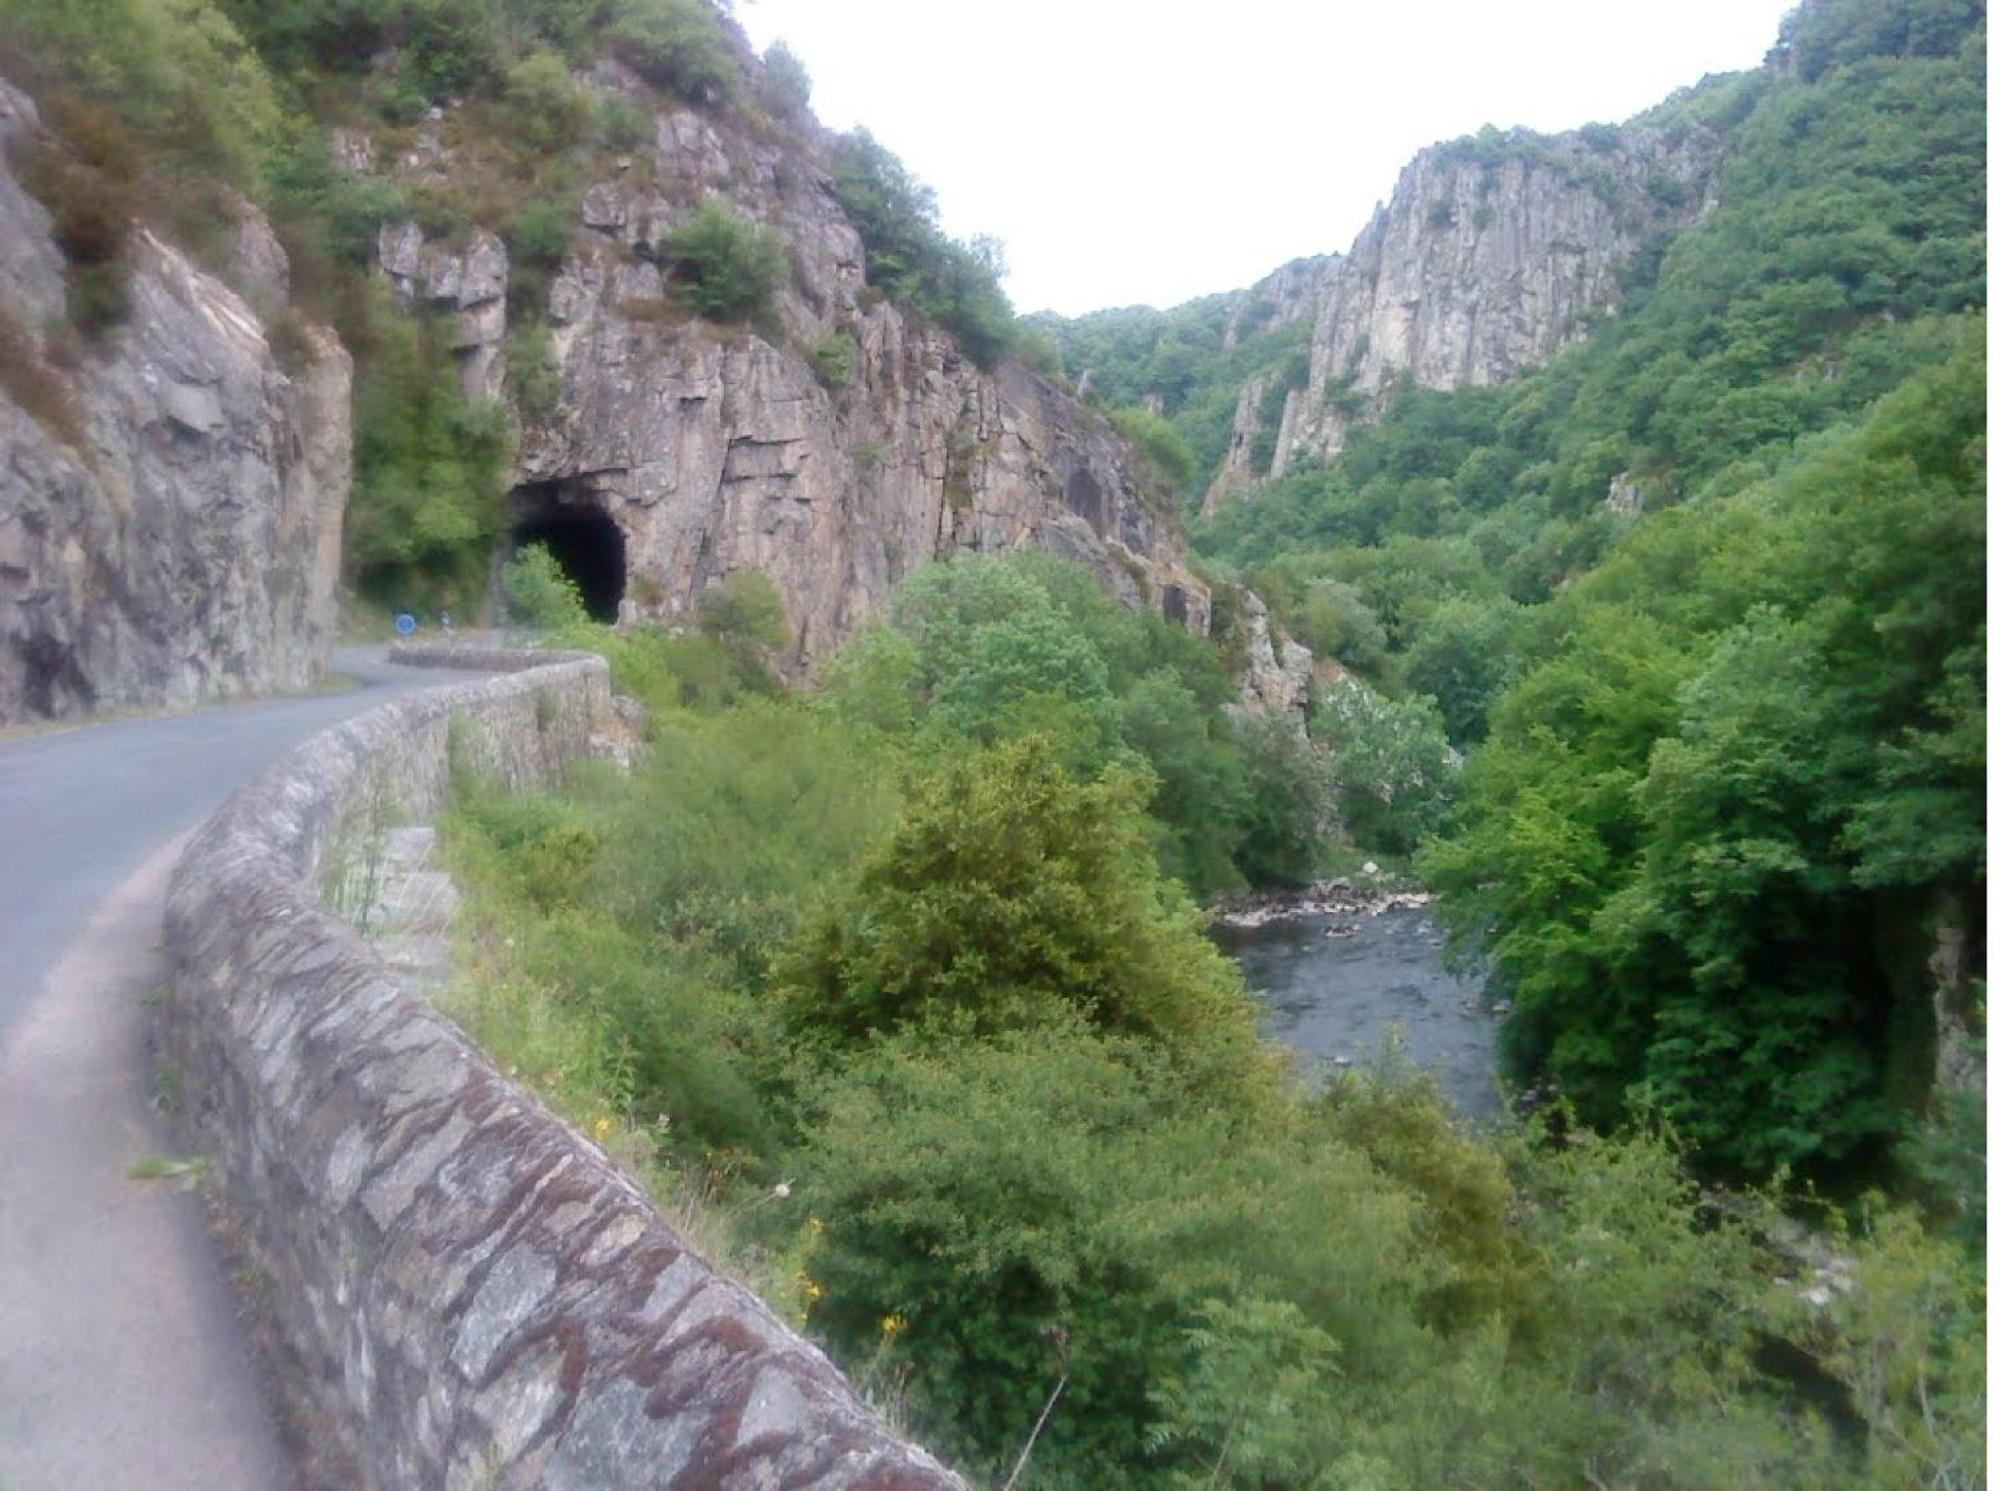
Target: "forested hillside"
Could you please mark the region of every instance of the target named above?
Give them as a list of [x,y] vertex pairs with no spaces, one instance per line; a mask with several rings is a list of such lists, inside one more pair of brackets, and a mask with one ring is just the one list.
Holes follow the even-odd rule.
[[[66,381],[126,335],[139,245],[170,238],[239,288],[287,368],[335,329],[356,364],[346,572],[354,608],[477,609],[604,655],[647,721],[636,762],[521,798],[465,775],[442,833],[467,905],[449,1009],[505,1066],[647,1180],[675,1220],[832,1353],[871,1401],[981,1485],[1112,1487],[1970,1488],[1984,1483],[1985,17],[1979,0],[1808,0],[1760,69],[1704,80],[1633,120],[1549,137],[1491,130],[1422,152],[1357,245],[1183,307],[1015,322],[989,245],[944,235],[930,193],[873,139],[820,130],[802,65],[701,0],[0,0],[0,73],[35,94],[44,122],[15,165],[48,214],[68,303],[44,328],[0,317],[0,393],[62,427]],[[1202,902],[1336,875],[1429,889],[1505,1018],[1510,1114],[1476,1130],[1397,1056],[1313,1083],[1260,1035],[1241,973],[1206,934]],[[244,275],[241,227],[263,213],[284,275]]]
[[[1553,1077],[1594,1121],[1611,1121],[1640,1095],[1681,1121],[1717,1164],[1745,1173],[1869,1166],[1927,1087],[1931,1047],[1967,1016],[1929,1003],[1923,929],[1983,937],[1984,26],[1978,5],[1818,3],[1795,13],[1763,69],[1707,80],[1621,128],[1719,133],[1711,204],[1695,223],[1655,233],[1622,269],[1618,311],[1540,373],[1479,388],[1401,388],[1331,465],[1265,483],[1197,529],[1196,549],[1274,604],[1293,634],[1393,693],[1433,701],[1452,740],[1471,755],[1452,818],[1425,863],[1469,944],[1488,950],[1517,1009],[1506,1036],[1520,1076]],[[1058,339],[1116,397],[1157,395],[1172,433],[1215,459],[1214,408],[1259,343],[1189,356],[1225,301],[1165,313],[1106,313],[1061,330]],[[1531,137],[1483,136],[1461,147],[1497,157],[1547,148]]]

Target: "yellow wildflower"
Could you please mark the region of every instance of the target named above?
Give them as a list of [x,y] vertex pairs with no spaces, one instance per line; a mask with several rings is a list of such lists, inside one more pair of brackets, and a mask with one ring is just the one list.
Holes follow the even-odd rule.
[[882,1318],[880,1325],[880,1329],[883,1336],[888,1339],[892,1339],[906,1329],[908,1320],[899,1313],[892,1313]]
[[596,1138],[601,1141],[610,1135],[614,1126],[613,1119],[608,1116],[599,1116],[593,1124],[593,1132]]

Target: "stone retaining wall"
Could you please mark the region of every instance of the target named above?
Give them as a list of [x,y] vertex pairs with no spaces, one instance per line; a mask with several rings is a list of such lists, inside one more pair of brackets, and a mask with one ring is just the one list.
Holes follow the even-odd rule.
[[523,786],[552,780],[610,721],[609,675],[601,658],[455,651],[405,659],[523,670],[409,696],[318,735],[234,797],[201,830],[174,873],[165,925],[174,978],[163,1012],[162,1055],[179,1068],[186,1115],[275,1308],[277,1331],[320,1421],[336,1426],[371,1485],[387,1491],[527,1486],[596,1491],[627,1487],[962,1488],[932,1457],[892,1437],[824,1356],[692,1249],[602,1153],[506,1078],[322,903],[316,888],[326,857],[394,818],[420,822],[444,802],[454,760]]

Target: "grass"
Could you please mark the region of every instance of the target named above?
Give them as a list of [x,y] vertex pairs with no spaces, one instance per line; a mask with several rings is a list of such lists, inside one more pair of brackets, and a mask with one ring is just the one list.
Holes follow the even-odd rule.
[[127,1169],[127,1179],[135,1181],[167,1180],[177,1182],[185,1189],[192,1189],[206,1178],[211,1168],[211,1161],[203,1156],[180,1158],[154,1155],[141,1158]]
[[748,1243],[741,1225],[743,1215],[769,1198],[763,1191],[743,1197],[727,1171],[674,1163],[664,1155],[669,1116],[631,1112],[619,1074],[623,1055],[614,1036],[597,1013],[532,980],[522,971],[513,923],[524,912],[496,889],[491,866],[477,862],[483,847],[449,831],[448,821],[441,833],[446,862],[461,893],[461,909],[454,931],[454,976],[436,1001],[503,1072],[600,1148],[617,1167],[641,1186],[668,1224],[721,1271],[737,1280],[795,1323],[803,1314],[792,1269]]
[[94,469],[95,459],[85,432],[82,416],[66,378],[43,359],[33,337],[5,304],[0,304],[0,388],[51,436],[71,449],[86,464]]

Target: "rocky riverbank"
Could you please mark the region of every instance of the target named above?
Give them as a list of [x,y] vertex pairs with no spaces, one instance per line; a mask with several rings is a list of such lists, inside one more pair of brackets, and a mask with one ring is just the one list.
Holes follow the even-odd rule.
[[1246,896],[1219,899],[1209,906],[1211,926],[1238,931],[1254,930],[1269,925],[1328,915],[1374,916],[1391,909],[1420,909],[1431,904],[1429,892],[1357,885],[1346,876],[1314,882],[1301,890],[1264,892]]

